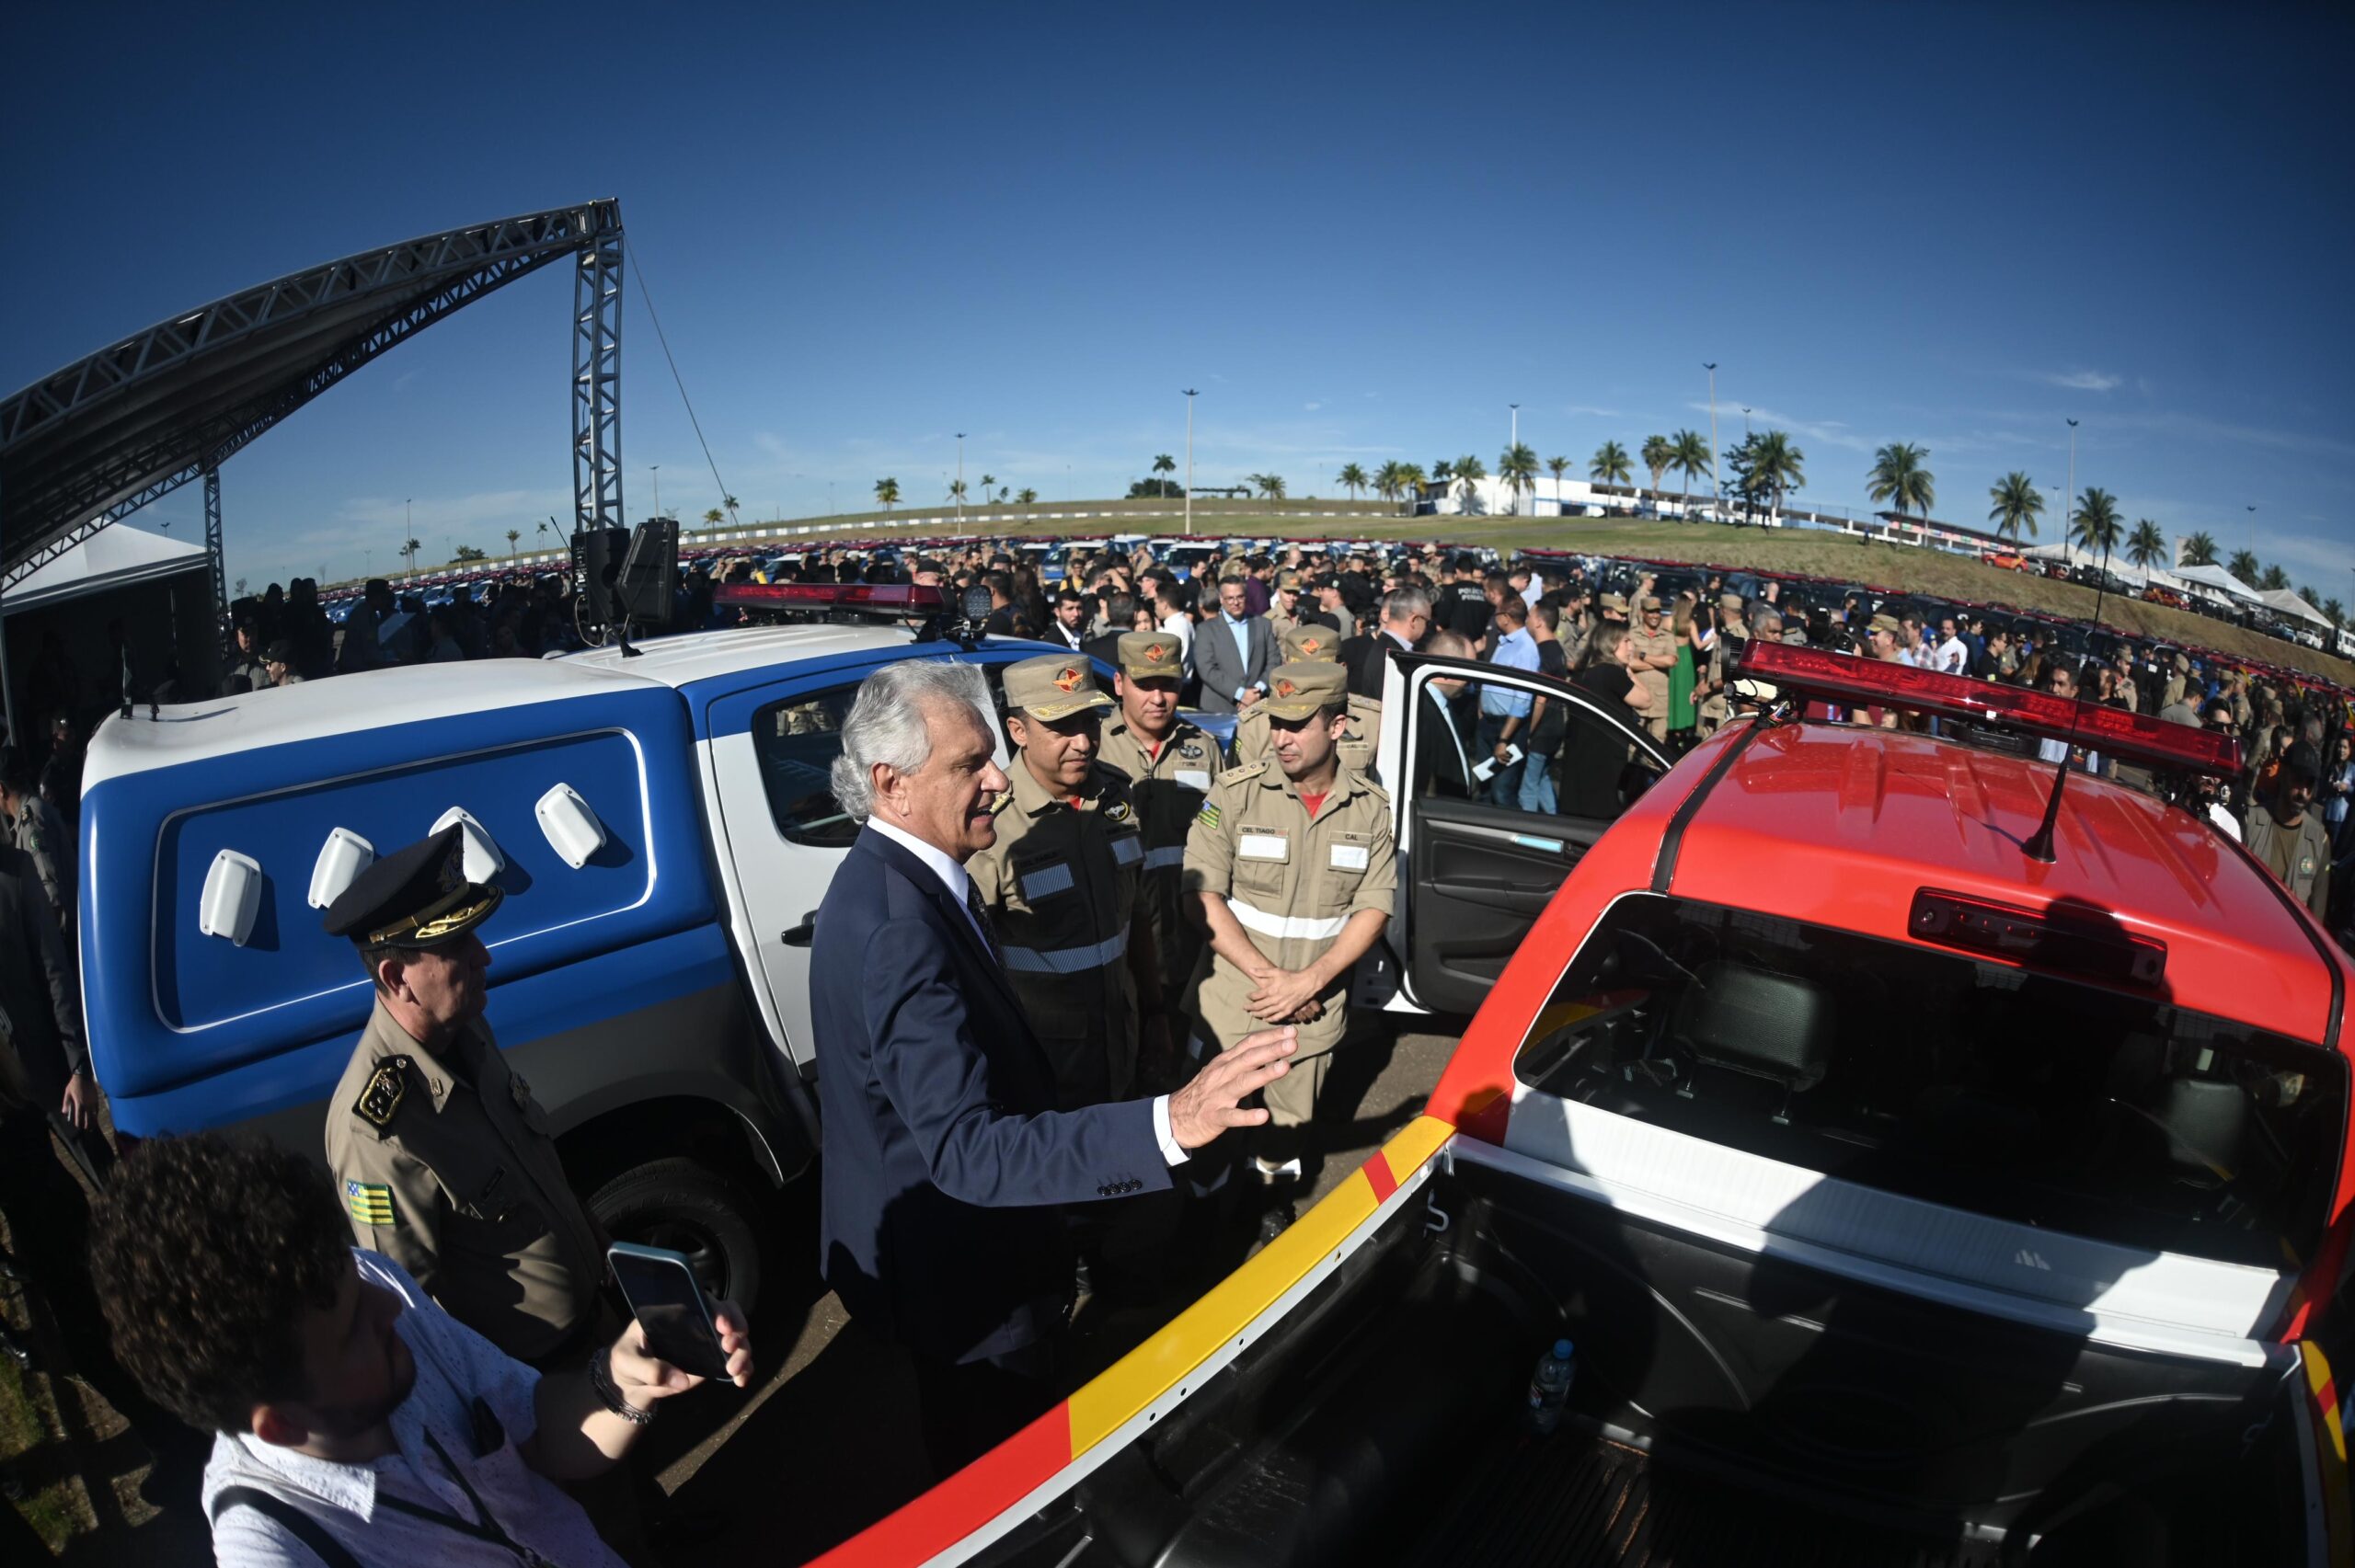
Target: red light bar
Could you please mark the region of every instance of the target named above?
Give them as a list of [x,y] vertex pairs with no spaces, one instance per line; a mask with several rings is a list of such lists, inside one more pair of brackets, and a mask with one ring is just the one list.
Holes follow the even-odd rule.
[[752,609],[851,609],[914,615],[944,612],[946,598],[938,587],[896,584],[778,584],[729,583],[717,587],[713,600],[718,606]]
[[2164,978],[2167,950],[2165,943],[2110,925],[2056,918],[2048,912],[1929,888],[1919,889],[1912,903],[1908,929],[1919,940],[2109,980],[2157,987]]
[[1844,703],[1886,705],[2024,730],[2047,738],[2072,739],[2101,756],[2220,775],[2237,773],[2242,763],[2239,741],[2233,736],[2031,690],[1816,648],[1749,639],[1736,663],[1734,674]]

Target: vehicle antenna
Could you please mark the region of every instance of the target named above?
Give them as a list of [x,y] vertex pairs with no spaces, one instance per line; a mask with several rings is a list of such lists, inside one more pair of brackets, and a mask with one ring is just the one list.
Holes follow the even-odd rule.
[[[2054,781],[2039,830],[2021,845],[2024,853],[2039,864],[2051,864],[2056,861],[2055,845],[2058,813],[2070,767],[2070,760],[2084,705],[2084,698],[2081,692],[2064,741]],[[2100,614],[2107,589],[2109,538],[2105,531],[2096,603],[2090,620],[2098,630]]]

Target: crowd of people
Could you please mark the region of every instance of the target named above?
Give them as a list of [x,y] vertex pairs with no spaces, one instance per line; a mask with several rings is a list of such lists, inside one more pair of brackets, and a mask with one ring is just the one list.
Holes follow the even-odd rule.
[[[867,678],[843,723],[833,793],[863,830],[817,916],[810,998],[825,1126],[822,1270],[854,1321],[908,1364],[934,1472],[948,1473],[1047,1407],[1073,1303],[1101,1289],[1152,1286],[1213,1226],[1274,1239],[1314,1172],[1330,1064],[1350,1026],[1350,974],[1388,927],[1397,889],[1388,790],[1412,784],[1529,812],[1571,811],[1567,709],[1509,670],[1568,681],[1671,757],[1698,744],[1746,701],[1736,661],[1746,640],[1790,641],[2120,707],[2239,737],[2248,766],[2194,802],[2338,930],[2355,763],[2344,706],[2302,690],[2121,644],[2097,662],[1974,618],[1891,615],[1863,601],[1786,602],[1784,584],[1576,561],[1241,553],[1181,569],[1141,553],[1077,554],[1051,589],[1019,554],[977,544],[944,555],[726,562],[689,572],[674,627],[724,626],[740,614],[716,590],[744,579],[898,581],[989,592],[988,629],[1055,647],[1005,668],[1000,704],[970,664],[902,660]],[[374,1010],[325,1114],[326,1185],[305,1161],[217,1136],[155,1139],[116,1166],[97,1218],[44,1134],[90,1140],[98,1109],[74,979],[74,849],[81,741],[62,712],[45,750],[0,753],[0,1201],[70,1334],[70,1354],[163,1458],[156,1488],[194,1503],[184,1424],[213,1436],[201,1496],[222,1562],[459,1560],[602,1562],[671,1521],[627,1453],[660,1402],[699,1380],[659,1358],[605,1291],[604,1237],[569,1188],[529,1087],[507,1070],[483,1014],[496,887],[465,881],[457,828],[377,861],[327,910],[326,931],[351,943],[374,988]],[[252,691],[397,662],[535,655],[576,641],[564,585],[518,581],[419,614],[374,582],[339,634],[306,582],[244,607],[229,691]],[[1375,755],[1388,655],[1401,649],[1460,661],[1430,683],[1456,762],[1384,781]],[[2156,789],[2131,765],[2050,739],[2043,759]],[[1817,709],[1819,720],[1934,731],[1940,721],[1872,707]],[[750,1341],[722,1304],[728,1379],[745,1381]],[[633,1486],[585,1485],[622,1463]]]

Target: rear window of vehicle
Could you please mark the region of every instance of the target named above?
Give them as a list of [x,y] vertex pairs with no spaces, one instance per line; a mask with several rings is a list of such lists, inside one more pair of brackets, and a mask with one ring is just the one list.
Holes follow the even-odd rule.
[[2126,1245],[2276,1269],[2300,1265],[2321,1241],[2338,1166],[2348,1093],[2343,1062],[2316,1047],[2151,1000],[1905,943],[1893,943],[1762,914],[1648,895],[1617,902],[1576,956],[1517,1057],[1516,1075],[1532,1088],[1829,1176],[1957,1208]]

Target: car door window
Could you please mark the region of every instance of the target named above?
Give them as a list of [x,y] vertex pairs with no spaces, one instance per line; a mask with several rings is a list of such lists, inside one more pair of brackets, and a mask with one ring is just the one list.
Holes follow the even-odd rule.
[[[861,825],[843,810],[833,792],[830,770],[843,750],[842,728],[856,698],[858,681],[818,691],[798,692],[756,709],[751,722],[751,737],[773,820],[779,833],[790,842],[818,847],[846,848],[856,840]],[[978,663],[1000,722],[993,727],[993,737],[1000,742],[999,762],[1003,765],[1003,662]]]
[[1555,699],[1534,717],[1523,716],[1515,735],[1522,759],[1506,766],[1496,762],[1493,743],[1503,712],[1533,708],[1534,690],[1523,682],[1425,681],[1415,693],[1414,754],[1409,760],[1409,797],[1469,800],[1541,814],[1613,821],[1659,776],[1659,766],[1631,736],[1580,705]]

